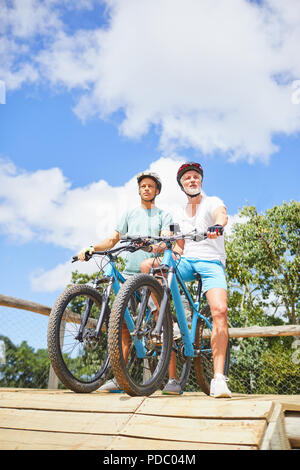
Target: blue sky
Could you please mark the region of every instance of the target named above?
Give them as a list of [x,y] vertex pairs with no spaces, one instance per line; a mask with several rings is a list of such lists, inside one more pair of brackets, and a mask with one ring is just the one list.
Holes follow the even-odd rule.
[[[239,0],[208,2],[173,0],[127,0],[126,6],[119,0],[72,0],[42,0],[14,1],[0,0],[2,19],[0,78],[6,89],[6,102],[0,105],[0,208],[1,293],[51,305],[69,278],[71,270],[69,260],[81,247],[101,239],[111,231],[123,210],[137,203],[135,176],[139,171],[151,168],[162,175],[164,189],[156,205],[174,210],[183,200],[175,181],[176,168],[182,160],[199,160],[204,166],[204,192],[223,198],[232,222],[243,204],[254,204],[260,212],[290,199],[299,200],[300,101],[297,96],[300,74],[299,42],[300,2],[272,0],[256,3]],[[0,308],[7,334],[8,315],[16,320],[21,312]],[[14,325],[16,343],[21,340]],[[41,332],[46,320],[41,318]],[[80,266],[81,270],[93,268]]]

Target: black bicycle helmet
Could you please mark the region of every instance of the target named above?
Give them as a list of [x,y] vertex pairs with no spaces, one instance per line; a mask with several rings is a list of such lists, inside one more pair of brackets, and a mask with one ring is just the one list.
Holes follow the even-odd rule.
[[147,171],[146,172],[142,172],[137,175],[137,180],[138,186],[142,180],[143,179],[147,177],[150,178],[155,181],[156,184],[159,191],[158,195],[161,191],[162,186],[161,181],[159,177],[156,173]]

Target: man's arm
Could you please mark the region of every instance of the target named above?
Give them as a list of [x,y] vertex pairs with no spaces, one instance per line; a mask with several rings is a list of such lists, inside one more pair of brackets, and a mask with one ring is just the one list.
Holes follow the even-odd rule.
[[182,256],[184,250],[185,240],[183,239],[179,239],[181,240],[177,240],[173,249],[173,251],[177,253],[181,256]]
[[224,227],[227,225],[228,221],[228,219],[227,210],[225,206],[219,206],[214,212],[215,222],[213,222],[217,225],[221,225]]
[[[104,251],[113,248],[117,243],[120,240],[121,236],[119,232],[118,231],[114,231],[111,235],[98,244],[91,248],[91,249],[90,253],[93,252],[94,247],[94,251]],[[85,249],[78,254],[78,259],[82,261],[86,260],[85,259],[85,253],[89,250]]]
[[98,244],[94,246],[95,251],[102,251],[107,250],[112,248],[117,244],[121,237],[120,233],[118,231],[114,231],[111,235]]
[[[162,222],[163,227],[160,233],[160,236],[165,237],[169,237],[173,234],[170,230],[170,226],[172,223],[172,217],[170,213],[164,212],[163,211]],[[159,244],[155,244],[151,245],[153,253],[157,253],[161,254],[165,251],[166,247],[165,243],[161,243]]]
[[[213,212],[214,218],[214,226],[210,227],[210,229],[212,229],[216,226],[220,226],[224,228],[227,224],[228,220],[227,210],[225,206],[220,206]],[[207,232],[207,237],[210,239],[215,239],[219,236],[216,231],[211,230]],[[222,234],[221,232],[220,235]]]

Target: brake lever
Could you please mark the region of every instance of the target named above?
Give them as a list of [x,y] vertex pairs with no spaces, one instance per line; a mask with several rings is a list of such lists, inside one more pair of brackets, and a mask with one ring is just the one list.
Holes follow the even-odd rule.
[[128,245],[128,248],[127,246],[126,251],[132,252],[132,253],[140,249],[141,248],[133,245]]

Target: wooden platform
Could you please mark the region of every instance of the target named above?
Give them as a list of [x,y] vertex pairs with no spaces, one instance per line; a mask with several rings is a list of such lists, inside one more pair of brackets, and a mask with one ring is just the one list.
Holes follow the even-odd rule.
[[181,396],[172,397],[155,394],[150,397],[130,397],[125,394],[108,394],[97,392],[85,395],[72,393],[68,391],[21,389],[0,389],[0,449],[103,450],[185,450],[224,449],[235,450],[284,449],[300,448],[300,396],[260,396],[234,395],[232,399],[213,399],[201,393],[186,393]]

